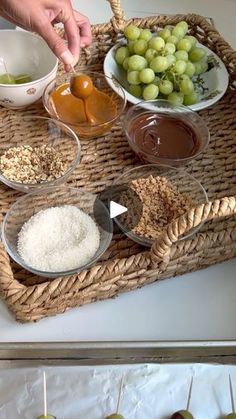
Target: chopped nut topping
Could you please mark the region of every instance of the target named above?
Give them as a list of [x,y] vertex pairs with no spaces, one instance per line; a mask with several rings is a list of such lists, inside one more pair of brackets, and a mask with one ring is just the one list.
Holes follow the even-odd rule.
[[0,170],[5,177],[13,181],[29,184],[36,184],[57,179],[63,175],[67,169],[67,165],[63,158],[63,155],[54,148],[53,146],[43,145],[33,148],[28,145],[23,145],[21,146],[9,148],[0,158]]
[[[180,193],[172,183],[164,177],[155,177],[151,175],[146,178],[142,178],[129,182],[129,188],[135,192],[138,196],[143,205],[141,219],[137,209],[137,204],[131,200],[132,193],[126,192],[120,196],[120,203],[130,209],[123,215],[122,222],[126,227],[130,226],[132,231],[138,235],[153,239],[157,237],[166,225],[170,223],[174,219],[185,213],[189,209],[194,205],[190,197],[186,194]],[[137,219],[137,224],[133,222]]]

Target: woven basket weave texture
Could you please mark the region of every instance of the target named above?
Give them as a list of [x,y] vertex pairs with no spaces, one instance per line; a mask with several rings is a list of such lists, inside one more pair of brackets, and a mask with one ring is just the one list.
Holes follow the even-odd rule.
[[[101,261],[95,266],[76,275],[51,280],[39,277],[25,271],[9,259],[1,243],[0,246],[0,295],[19,321],[24,322],[37,320],[43,317],[63,312],[71,307],[78,306],[98,300],[113,297],[119,293],[141,287],[152,282],[202,268],[236,256],[236,221],[234,215],[236,211],[236,97],[235,93],[236,79],[236,54],[215,29],[204,17],[192,15],[159,16],[133,19],[134,23],[142,27],[147,27],[154,31],[167,24],[174,24],[182,19],[187,21],[193,34],[204,44],[214,51],[224,62],[230,74],[230,85],[224,97],[211,108],[201,111],[200,115],[207,121],[211,135],[210,145],[204,153],[186,167],[187,171],[195,176],[204,186],[211,202],[198,206],[171,223],[149,251],[132,242],[121,234],[115,234],[108,250]],[[106,136],[90,141],[81,139],[82,153],[82,162],[68,180],[69,185],[83,187],[92,192],[99,192],[112,183],[115,178],[126,169],[139,165],[124,136],[121,119]],[[102,71],[104,57],[109,49],[120,39],[122,28],[127,24],[119,1],[110,0],[113,16],[110,22],[93,26],[93,45],[88,49],[83,51],[78,68],[84,71]],[[11,144],[13,130],[16,134],[22,115],[46,115],[42,105],[38,103],[23,111],[13,111],[0,107],[0,144]],[[0,222],[10,206],[20,194],[0,184]],[[184,241],[178,241],[178,237],[202,221],[206,221],[200,231],[189,239]],[[59,76],[64,71],[60,67]]]

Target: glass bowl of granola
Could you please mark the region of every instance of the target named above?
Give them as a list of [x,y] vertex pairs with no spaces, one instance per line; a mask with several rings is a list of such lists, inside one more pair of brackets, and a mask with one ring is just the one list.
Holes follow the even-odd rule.
[[12,129],[12,120],[4,122],[5,126],[5,141],[1,142],[0,147],[0,181],[12,188],[26,193],[31,191],[40,189],[46,186],[55,186],[64,183],[72,172],[80,162],[81,151],[80,142],[76,134],[70,128],[60,121],[56,121],[46,117],[34,116],[22,116],[19,124]]
[[[164,165],[146,164],[126,171],[114,181],[113,186],[114,190],[119,192],[115,197],[116,202],[126,209],[122,214],[114,218],[117,225],[129,238],[138,243],[145,246],[150,247],[154,241],[172,221],[185,213],[191,208],[199,204],[208,202],[207,194],[204,188],[196,178],[181,168],[176,168]],[[181,240],[188,238],[199,230],[202,225],[202,223],[178,238]]]

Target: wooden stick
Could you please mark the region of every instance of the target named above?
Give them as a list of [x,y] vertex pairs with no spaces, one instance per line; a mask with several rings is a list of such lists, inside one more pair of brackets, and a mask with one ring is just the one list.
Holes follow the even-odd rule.
[[122,389],[123,387],[124,376],[122,376],[119,388],[118,400],[117,401],[116,413],[119,413],[120,404],[121,400]]
[[46,379],[46,375],[44,370],[43,375],[43,390],[44,406],[44,415],[46,418],[47,414],[47,392]]
[[231,379],[231,375],[229,373],[229,381],[230,393],[231,403],[232,409],[232,413],[235,413],[235,408],[234,397],[232,383]]
[[192,391],[193,380],[193,376],[192,376],[189,389],[188,397],[187,401],[187,405],[186,410],[190,409],[189,408],[190,402]]

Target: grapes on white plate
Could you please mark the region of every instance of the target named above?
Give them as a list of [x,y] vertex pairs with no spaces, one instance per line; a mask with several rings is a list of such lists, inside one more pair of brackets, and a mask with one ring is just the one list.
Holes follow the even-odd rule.
[[147,60],[143,57],[135,54],[130,57],[129,58],[128,64],[129,70],[137,71],[141,71],[142,69],[147,67]]
[[171,35],[171,30],[169,28],[165,27],[165,28],[161,30],[158,34],[158,36],[159,36],[165,40],[166,42],[167,40]]
[[173,35],[172,35],[170,36],[166,39],[167,44],[168,43],[171,43],[175,45],[177,45],[177,44],[179,40],[179,38]]
[[165,94],[163,95],[168,95],[173,92],[174,88],[173,83],[171,81],[167,80],[161,80],[158,85],[160,93]]
[[124,60],[125,60],[125,58],[129,57],[130,53],[129,54],[129,50],[126,46],[122,46],[118,48],[117,49],[115,53],[115,58],[116,62],[120,65],[122,65]]
[[175,56],[177,60],[182,60],[187,62],[188,60],[188,55],[187,51],[181,50],[177,51],[174,53],[174,57]]
[[177,60],[175,64],[173,66],[173,70],[175,73],[180,75],[184,73],[186,69],[187,64],[186,61],[182,60]]
[[162,56],[156,56],[150,63],[150,68],[156,73],[164,72],[169,66],[169,64],[167,58]]
[[142,83],[147,84],[148,84],[152,83],[155,78],[155,74],[153,70],[151,68],[148,68],[141,70],[139,74],[139,78]]
[[206,55],[206,51],[203,48],[199,47],[194,47],[189,53],[189,58],[193,63],[198,62],[202,60]]
[[146,40],[142,39],[137,39],[139,40],[135,41],[133,47],[135,55],[136,54],[141,55],[143,56],[148,48],[148,42]]
[[153,84],[150,84],[145,87],[144,87],[142,95],[143,95],[144,100],[153,100],[157,98],[159,93],[159,89],[157,85]]
[[141,85],[136,85],[130,84],[129,87],[129,93],[138,98],[141,98],[142,96],[142,90],[143,90]]
[[181,81],[179,85],[180,92],[181,92],[185,95],[189,95],[194,91],[194,87],[193,82],[189,79],[185,79],[181,80]]
[[185,74],[189,76],[190,78],[194,76],[195,72],[195,66],[192,62],[188,61],[186,65]]
[[184,99],[183,104],[186,106],[190,106],[196,104],[198,101],[199,103],[199,93],[195,91],[194,90],[191,94],[187,95],[184,96]]
[[164,39],[158,36],[154,37],[149,41],[149,48],[155,49],[156,51],[160,51],[164,49],[165,45],[165,43]]
[[173,92],[169,94],[167,99],[174,105],[179,106],[177,105],[182,105],[184,100],[184,95],[180,92]]
[[127,79],[129,83],[135,85],[139,85],[141,82],[139,76],[139,71],[129,71],[127,75]]
[[150,30],[148,29],[141,29],[140,36],[139,34],[139,39],[146,40],[144,41],[148,41],[152,38],[152,34]]
[[179,41],[177,44],[177,50],[181,50],[189,52],[191,50],[192,46],[191,42],[188,39],[184,38],[180,40]]
[[176,50],[176,48],[174,44],[172,43],[166,42],[164,49],[165,53],[168,54],[174,54]]
[[129,40],[137,40],[139,38],[141,30],[135,25],[131,24],[124,28],[124,33],[125,37]]
[[148,48],[146,52],[145,53],[145,57],[148,63],[152,61],[152,59],[156,57],[158,53],[157,52],[157,51],[151,48]]

